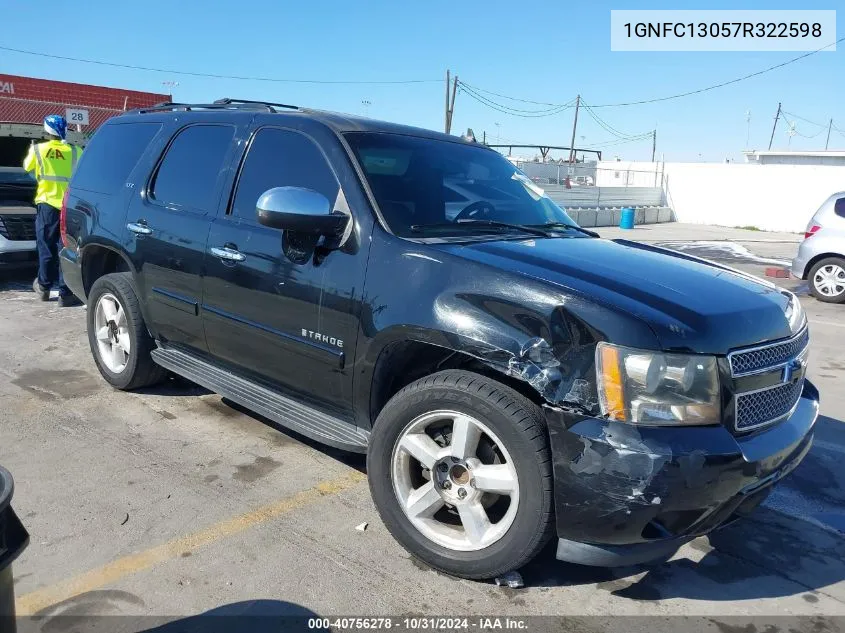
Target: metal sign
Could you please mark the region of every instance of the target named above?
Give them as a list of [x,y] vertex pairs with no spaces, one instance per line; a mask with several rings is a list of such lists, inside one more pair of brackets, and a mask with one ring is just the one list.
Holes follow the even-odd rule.
[[69,125],[89,125],[89,111],[86,109],[80,109],[66,108],[66,119]]
[[567,173],[570,177],[571,176],[575,174],[575,167],[570,165],[567,169]]

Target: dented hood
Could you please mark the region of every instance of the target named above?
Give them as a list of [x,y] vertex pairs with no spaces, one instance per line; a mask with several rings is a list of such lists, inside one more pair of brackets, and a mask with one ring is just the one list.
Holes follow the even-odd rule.
[[792,335],[790,324],[785,314],[790,298],[773,285],[740,272],[683,254],[633,242],[573,237],[563,238],[489,241],[458,245],[446,244],[437,247],[460,257],[487,264],[506,271],[543,280],[587,299],[637,316],[652,328],[664,349],[723,355],[732,349]]

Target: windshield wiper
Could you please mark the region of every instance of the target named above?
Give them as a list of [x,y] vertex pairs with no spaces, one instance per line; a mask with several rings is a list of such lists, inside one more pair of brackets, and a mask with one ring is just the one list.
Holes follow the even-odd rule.
[[530,227],[542,230],[555,229],[568,229],[577,231],[596,238],[601,237],[598,233],[573,224],[558,222],[553,222],[536,225],[525,225]]
[[410,226],[410,230],[414,232],[421,232],[427,229],[450,228],[461,227],[474,228],[513,229],[539,236],[546,237],[550,237],[548,232],[539,227],[529,225],[515,224],[490,220],[467,219],[454,222],[442,222],[426,224],[416,224]]

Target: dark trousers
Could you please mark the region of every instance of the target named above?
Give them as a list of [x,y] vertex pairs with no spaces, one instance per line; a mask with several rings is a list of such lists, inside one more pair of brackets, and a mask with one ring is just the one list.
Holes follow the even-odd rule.
[[60,296],[67,296],[72,293],[64,284],[59,262],[58,252],[62,248],[60,230],[60,210],[46,203],[38,203],[35,222],[37,249],[39,261],[38,274],[38,282],[42,288],[49,289],[57,285]]

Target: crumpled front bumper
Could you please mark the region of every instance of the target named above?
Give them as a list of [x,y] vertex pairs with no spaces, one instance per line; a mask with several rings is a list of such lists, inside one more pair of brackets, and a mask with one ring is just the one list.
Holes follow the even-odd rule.
[[685,542],[713,530],[753,510],[767,496],[773,484],[793,470],[810,450],[818,408],[818,390],[807,380],[800,401],[791,418],[759,431],[744,435],[734,435],[725,427],[643,427],[580,415],[549,407],[545,409],[553,456],[559,559],[590,565],[610,566],[636,564],[669,555]]

